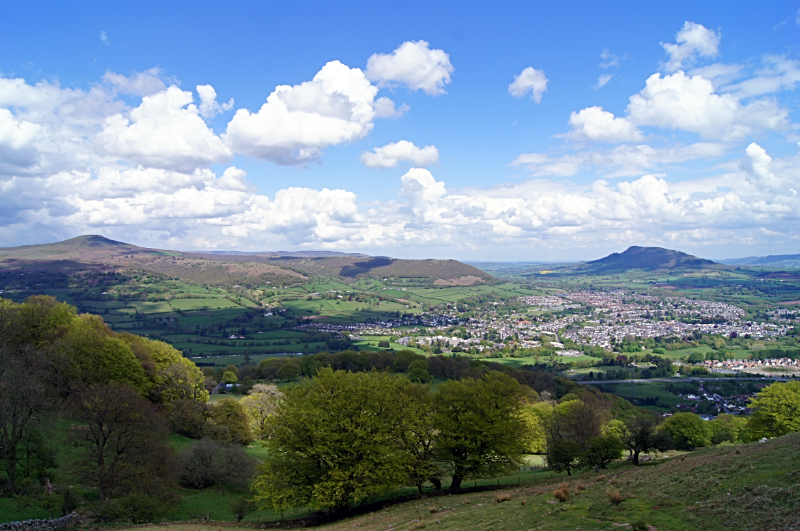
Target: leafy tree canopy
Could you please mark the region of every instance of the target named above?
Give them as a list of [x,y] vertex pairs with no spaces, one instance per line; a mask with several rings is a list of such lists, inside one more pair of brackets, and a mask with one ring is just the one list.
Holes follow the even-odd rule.
[[757,439],[764,437],[776,437],[800,430],[800,381],[791,381],[785,383],[777,382],[765,388],[752,399],[749,407],[754,410],[748,421],[748,430],[752,438]]
[[689,450],[698,447],[710,446],[711,442],[712,431],[707,422],[694,413],[677,413],[665,421],[662,428],[671,435],[677,448]]
[[530,439],[528,426],[521,413],[523,394],[520,384],[512,378],[500,372],[492,371],[480,379],[467,378],[460,381],[449,381],[442,384],[436,397],[436,407],[435,424],[438,429],[437,444],[440,459],[448,463],[452,471],[451,490],[458,490],[464,479],[491,477],[513,471],[522,464]]

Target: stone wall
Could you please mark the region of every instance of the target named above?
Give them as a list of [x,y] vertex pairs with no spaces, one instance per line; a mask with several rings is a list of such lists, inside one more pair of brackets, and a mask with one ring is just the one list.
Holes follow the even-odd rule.
[[0,524],[0,531],[60,531],[72,528],[78,523],[80,516],[76,513],[71,514],[57,519],[45,520],[41,520],[35,519],[23,521]]

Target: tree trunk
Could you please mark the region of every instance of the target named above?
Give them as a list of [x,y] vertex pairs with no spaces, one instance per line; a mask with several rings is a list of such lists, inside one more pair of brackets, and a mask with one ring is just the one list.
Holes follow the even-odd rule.
[[639,451],[635,451],[633,454],[633,461],[634,465],[638,466],[639,462]]
[[454,491],[460,490],[462,481],[463,479],[463,473],[459,472],[456,472],[452,478],[452,481],[449,490]]
[[15,460],[8,459],[8,464],[5,470],[7,477],[7,487],[8,491],[12,493],[15,492],[16,465]]

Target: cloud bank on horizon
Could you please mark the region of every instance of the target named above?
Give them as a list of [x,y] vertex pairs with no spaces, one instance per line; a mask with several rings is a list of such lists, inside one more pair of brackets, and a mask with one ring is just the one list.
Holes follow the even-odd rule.
[[[286,186],[271,194],[260,193],[245,169],[250,161],[298,169],[322,163],[333,150],[359,142],[415,110],[399,100],[407,93],[422,92],[435,106],[458,82],[458,69],[447,52],[423,40],[407,40],[390,51],[375,51],[362,66],[331,59],[311,79],[266,90],[261,108],[237,106],[234,99],[221,103],[211,83],[187,88],[157,67],[125,75],[110,70],[88,88],[70,87],[52,79],[29,82],[18,76],[0,75],[0,246],[39,243],[91,232],[139,244],[169,248],[262,250],[292,248],[374,251],[399,256],[447,255],[475,259],[513,259],[582,257],[633,243],[697,249],[725,242],[795,253],[800,237],[800,138],[792,94],[800,80],[800,62],[768,51],[745,64],[721,63],[722,32],[688,20],[669,42],[660,43],[665,56],[639,90],[617,103],[618,113],[596,104],[573,109],[553,134],[558,147],[521,153],[506,165],[524,173],[508,181],[480,186],[450,187],[436,174],[448,161],[447,151],[413,138],[400,138],[361,153],[352,163],[377,175],[398,191],[378,201],[359,202],[358,189],[333,183],[321,188]],[[507,93],[496,97],[529,99],[543,107],[559,88],[556,76],[528,65],[506,75]],[[629,58],[603,50],[599,67],[619,69]],[[601,91],[619,75],[604,73],[590,90]],[[789,147],[777,155],[761,146],[776,138]],[[697,171],[698,176],[671,176],[679,164]],[[112,43],[103,30],[102,45]]]

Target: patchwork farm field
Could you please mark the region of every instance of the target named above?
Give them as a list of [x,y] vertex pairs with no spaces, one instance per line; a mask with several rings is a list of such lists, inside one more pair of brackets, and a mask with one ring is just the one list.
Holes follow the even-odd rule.
[[[328,349],[327,338],[286,330],[308,320],[323,324],[342,325],[379,321],[417,315],[431,307],[482,297],[511,298],[544,292],[513,283],[459,287],[419,287],[425,279],[376,278],[359,278],[346,282],[336,277],[314,277],[305,282],[283,287],[268,285],[219,287],[175,279],[145,271],[129,271],[89,270],[61,276],[55,283],[51,271],[43,271],[20,274],[0,269],[0,283],[5,297],[20,301],[35,293],[49,294],[78,307],[79,311],[98,314],[114,329],[164,340],[195,359],[258,356],[276,354],[314,352]],[[374,337],[353,342],[355,349],[384,350]],[[389,349],[404,349],[402,345],[391,342]]]

